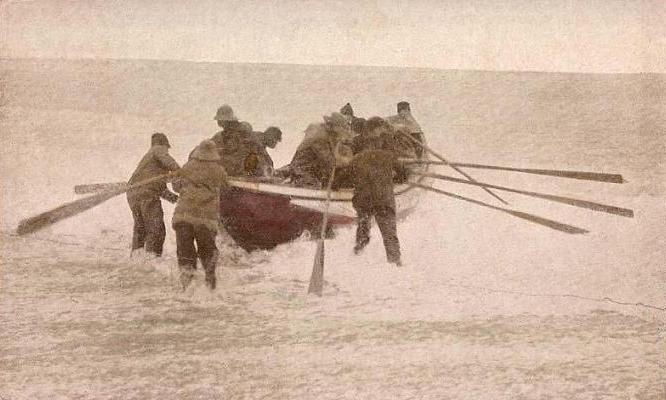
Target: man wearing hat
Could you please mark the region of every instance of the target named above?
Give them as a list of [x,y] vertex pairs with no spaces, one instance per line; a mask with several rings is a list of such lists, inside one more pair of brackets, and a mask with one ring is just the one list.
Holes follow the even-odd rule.
[[[132,245],[132,251],[143,248],[149,255],[161,256],[166,233],[163,217],[163,211],[160,197],[164,197],[173,202],[177,199],[176,195],[168,190],[165,181],[160,181],[141,186],[127,191],[127,199],[134,221]],[[132,185],[180,169],[179,164],[167,153],[170,146],[168,139],[163,133],[154,133],[151,138],[151,147],[142,158],[128,183]]]
[[172,220],[172,226],[176,233],[177,247],[177,255],[180,273],[180,282],[185,290],[192,280],[199,258],[205,272],[205,283],[211,290],[216,288],[216,278],[217,250],[215,242],[218,227],[220,191],[227,186],[227,176],[223,167],[219,164],[220,158],[216,148],[216,144],[211,140],[204,140],[192,152],[189,160],[179,172],[173,183],[174,189],[180,194]]
[[351,154],[351,149],[347,143],[351,143],[351,130],[346,118],[342,114],[334,112],[329,116],[323,116],[324,123],[312,124],[306,129],[304,141],[299,145],[290,164],[290,175],[293,183],[299,186],[305,186],[319,188],[326,187],[334,166],[341,167],[346,164],[345,154]]
[[[423,142],[424,138],[422,129],[411,113],[410,103],[403,101],[397,103],[397,115],[391,116],[385,119],[399,131],[409,133],[412,137],[420,142]],[[415,151],[419,158],[422,154],[423,150],[420,146],[416,146]],[[413,144],[404,143],[408,146],[413,146]]]
[[247,153],[246,145],[251,138],[252,126],[246,122],[240,122],[229,105],[225,104],[218,109],[215,119],[222,130],[216,133],[212,138],[221,157],[221,163],[228,175],[242,175],[244,172],[243,161]]
[[223,130],[228,130],[233,124],[238,122],[238,120],[234,113],[232,108],[229,105],[225,104],[218,108],[217,112],[214,118],[217,122],[219,127],[223,128]]

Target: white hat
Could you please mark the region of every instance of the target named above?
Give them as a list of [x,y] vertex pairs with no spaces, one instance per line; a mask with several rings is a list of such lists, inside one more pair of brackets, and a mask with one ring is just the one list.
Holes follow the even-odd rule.
[[217,161],[221,160],[216,145],[214,141],[208,139],[201,142],[195,149],[192,154],[192,159],[197,159],[203,161]]

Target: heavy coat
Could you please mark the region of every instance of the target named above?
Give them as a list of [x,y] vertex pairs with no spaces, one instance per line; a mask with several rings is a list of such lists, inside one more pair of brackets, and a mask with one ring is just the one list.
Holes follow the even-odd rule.
[[[168,147],[164,145],[153,145],[140,161],[129,181],[130,185],[135,184],[154,177],[165,174],[171,171],[175,171],[180,168],[178,164],[168,153]],[[148,199],[159,199],[160,194],[167,191],[166,181],[159,181],[127,191],[127,198],[130,203]]]
[[327,138],[315,138],[311,139],[307,139],[299,145],[290,164],[291,174],[293,183],[298,186],[307,186],[320,188],[326,185],[330,177],[335,161],[332,142]]
[[413,138],[422,143],[424,140],[424,135],[420,126],[411,114],[408,114],[403,116],[398,114],[385,118],[396,130],[395,138],[396,140],[396,150],[402,152],[402,157],[421,157],[423,152],[422,147],[416,145],[411,141],[403,136],[406,132],[408,134]]
[[268,153],[266,147],[263,143],[262,138],[263,133],[259,132],[252,135],[252,139],[253,143],[248,144],[248,155],[245,160],[246,164],[248,161],[247,157],[256,157],[256,162],[251,171],[246,171],[246,173],[252,176],[262,177],[263,176],[273,176],[274,164],[272,159]]
[[354,194],[352,200],[353,207],[359,210],[371,210],[377,207],[388,207],[395,210],[395,199],[393,190],[394,186],[394,177],[406,177],[406,173],[404,164],[400,163],[397,156],[394,152],[386,150],[366,150],[353,157],[350,166],[350,171],[354,187]]
[[193,157],[183,166],[173,184],[175,190],[181,194],[176,206],[172,220],[172,225],[174,229],[178,223],[183,222],[195,225],[203,225],[216,232],[219,218],[219,211],[220,191],[227,187],[227,175],[223,168],[215,161],[203,161]]
[[215,134],[212,139],[216,144],[219,154],[222,159],[220,163],[224,168],[227,174],[231,176],[238,176],[244,174],[244,162],[251,150],[254,142],[249,132],[244,131],[239,127],[221,131]]
[[[312,124],[305,130],[305,138],[296,151],[290,165],[290,171],[292,182],[298,186],[307,186],[320,188],[326,186],[330,177],[333,167],[344,165],[344,161],[338,157],[336,161],[335,146],[336,141],[326,130],[325,124]],[[341,141],[351,140],[351,133],[337,139]],[[347,153],[351,153],[351,150],[339,149],[338,155]]]

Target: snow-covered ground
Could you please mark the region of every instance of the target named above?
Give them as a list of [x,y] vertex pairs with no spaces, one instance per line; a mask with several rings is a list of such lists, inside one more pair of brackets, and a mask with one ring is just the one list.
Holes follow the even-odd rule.
[[[178,63],[111,62],[107,64],[21,61],[4,63],[13,76],[12,101],[3,111],[0,135],[2,183],[0,398],[468,398],[666,399],[666,205],[664,187],[664,77],[476,73],[270,66],[224,66]],[[73,199],[74,184],[127,180],[154,130],[169,133],[176,158],[181,162],[196,143],[216,131],[211,115],[220,103],[240,104],[235,111],[261,129],[274,123],[285,129],[285,139],[273,155],[279,165],[289,160],[302,130],[311,120],[351,100],[361,115],[390,113],[395,99],[411,99],[416,116],[429,134],[430,144],[455,160],[518,166],[622,172],[629,183],[613,185],[470,170],[479,181],[589,199],[634,209],[636,218],[628,219],[502,193],[510,207],[587,228],[589,235],[567,235],[491,210],[426,193],[417,211],[398,226],[406,266],[397,270],[386,265],[378,230],[373,228],[373,239],[364,254],[353,256],[353,229],[343,229],[326,244],[326,284],[322,299],[305,295],[316,245],[304,238],[271,251],[247,254],[220,237],[219,289],[211,294],[200,283],[184,294],[176,288],[175,235],[168,229],[164,260],[145,264],[129,258],[131,218],[123,195],[33,235],[18,237],[12,233],[19,220]],[[479,189],[440,184],[446,189],[497,204]],[[205,96],[216,85],[223,85],[216,96]],[[310,98],[301,98],[308,85],[314,88]],[[174,207],[165,203],[167,223]]]

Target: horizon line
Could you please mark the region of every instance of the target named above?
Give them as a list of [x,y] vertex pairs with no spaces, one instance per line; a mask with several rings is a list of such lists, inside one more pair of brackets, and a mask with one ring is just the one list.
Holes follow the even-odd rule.
[[230,64],[284,66],[313,67],[360,68],[392,69],[401,70],[446,71],[475,72],[516,73],[557,74],[600,75],[633,75],[646,74],[665,75],[666,71],[662,72],[649,71],[615,72],[606,72],[570,71],[566,70],[560,71],[534,70],[528,69],[524,70],[506,69],[477,69],[471,68],[467,69],[459,68],[428,67],[412,66],[378,65],[356,64],[312,64],[277,62],[235,61],[221,61],[178,59],[150,58],[139,58],[127,57],[123,58],[111,57],[39,57],[35,56],[15,57],[0,56],[0,60],[40,60],[63,61],[132,61],[155,62],[176,62],[202,64]]

